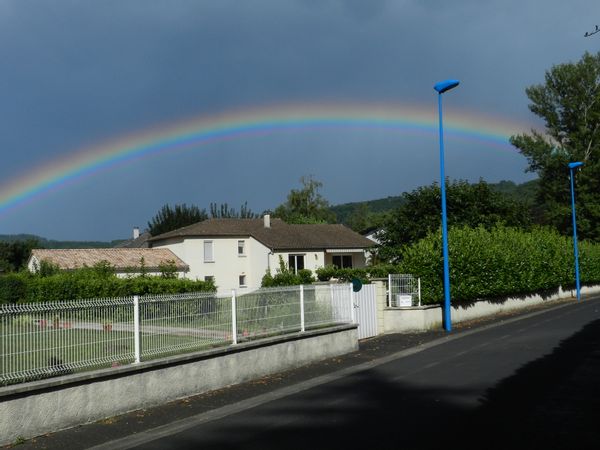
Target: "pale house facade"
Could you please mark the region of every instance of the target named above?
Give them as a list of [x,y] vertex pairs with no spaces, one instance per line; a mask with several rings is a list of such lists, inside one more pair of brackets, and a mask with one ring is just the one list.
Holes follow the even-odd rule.
[[362,267],[366,265],[365,252],[373,243],[343,225],[317,224],[292,225],[266,216],[262,219],[212,219],[201,222],[151,238],[149,242],[153,249],[165,248],[170,250],[189,266],[188,278],[206,280],[212,279],[220,292],[226,292],[232,289],[250,289],[259,287],[263,277],[267,271],[274,275],[280,265],[280,258],[293,271],[308,269],[314,272],[318,268],[331,264],[341,267]]

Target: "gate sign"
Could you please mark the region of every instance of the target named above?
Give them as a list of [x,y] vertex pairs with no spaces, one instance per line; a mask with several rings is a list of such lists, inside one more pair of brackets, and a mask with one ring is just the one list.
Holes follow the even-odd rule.
[[397,294],[397,303],[399,307],[411,307],[412,305],[412,295],[405,295]]
[[353,278],[352,280],[353,292],[359,292],[362,288],[362,284],[361,280],[357,278]]

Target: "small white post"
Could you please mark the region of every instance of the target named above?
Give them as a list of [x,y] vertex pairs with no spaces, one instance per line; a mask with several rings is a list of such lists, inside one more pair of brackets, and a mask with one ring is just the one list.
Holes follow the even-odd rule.
[[300,310],[301,328],[301,332],[305,332],[305,321],[304,300],[304,286],[300,284]]
[[392,307],[392,287],[391,274],[388,274],[388,288],[386,294],[387,292],[387,305],[388,307]]
[[134,360],[135,364],[140,364],[140,327],[139,304],[139,298],[136,294],[133,299],[134,311]]
[[421,284],[420,277],[416,280],[418,280],[418,305],[420,308],[421,304]]
[[354,300],[354,296],[353,287],[352,283],[349,284],[350,301],[351,311],[351,315],[352,323],[356,323],[356,316]]
[[234,288],[232,291],[232,301],[231,299],[232,311],[231,315],[232,321],[232,345],[236,345],[237,343],[237,325],[236,296],[236,292]]

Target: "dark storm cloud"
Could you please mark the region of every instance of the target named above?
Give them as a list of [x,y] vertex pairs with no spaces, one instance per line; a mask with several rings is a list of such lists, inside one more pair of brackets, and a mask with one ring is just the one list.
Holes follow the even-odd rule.
[[[333,101],[414,103],[435,106],[433,84],[443,78],[460,78],[460,91],[453,92],[449,108],[486,112],[532,122],[524,90],[529,84],[542,82],[544,71],[554,64],[579,59],[585,50],[598,51],[598,40],[583,39],[583,32],[600,18],[600,6],[589,2],[502,0],[479,1],[353,0],[222,0],[48,1],[6,0],[0,3],[0,143],[5,159],[0,169],[0,177],[4,180],[80,148],[123,134],[200,115],[260,105]],[[206,207],[210,201],[224,201],[236,206],[246,200],[256,210],[275,207],[303,174],[313,173],[325,183],[325,193],[334,203],[392,195],[434,180],[436,169],[435,141],[398,140],[398,136],[316,133],[221,144],[173,158],[149,161],[100,175],[81,184],[81,189],[66,189],[0,219],[0,232],[31,231],[58,238],[115,238],[128,231],[133,222],[143,226],[163,203],[196,203]],[[522,180],[526,161],[517,155],[480,157],[479,152],[466,159],[448,162],[450,177],[486,176]],[[411,148],[420,171],[406,169],[406,146]],[[54,223],[42,219],[57,212],[70,219]],[[91,201],[93,207],[83,220],[81,210]]]

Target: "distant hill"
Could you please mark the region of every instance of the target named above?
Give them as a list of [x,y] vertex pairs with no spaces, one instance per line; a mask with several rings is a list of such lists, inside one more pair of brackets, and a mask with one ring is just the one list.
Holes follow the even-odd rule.
[[114,240],[109,242],[97,241],[66,241],[50,240],[39,236],[28,234],[17,234],[15,235],[0,235],[0,242],[8,242],[32,240],[37,240],[42,248],[53,249],[94,248],[110,248],[123,241],[124,240]]
[[[353,202],[335,205],[330,208],[335,214],[339,223],[349,224],[354,213],[360,208],[366,207],[370,213],[384,213],[395,209],[402,205],[403,201],[402,195],[397,196],[390,196],[385,198],[360,202]],[[512,181],[503,180],[497,183],[489,183],[491,189],[522,201],[531,207],[535,202],[535,196],[538,186],[538,180],[536,179],[521,184],[517,184]]]
[[365,205],[371,213],[382,213],[393,210],[399,207],[404,202],[402,196],[390,196],[385,198],[359,202],[353,202],[335,205],[330,208],[335,214],[339,223],[349,224],[348,223],[354,212]]
[[491,188],[497,191],[524,202],[530,205],[535,202],[535,198],[539,183],[539,179],[535,179],[521,184],[517,184],[511,181],[502,180],[498,183],[490,184]]

